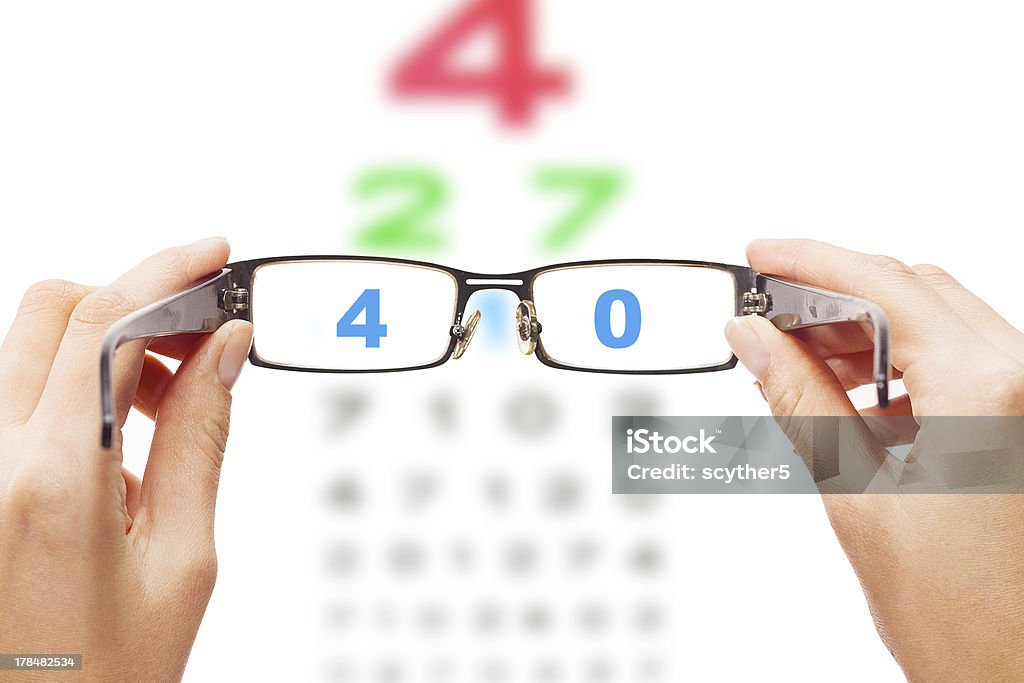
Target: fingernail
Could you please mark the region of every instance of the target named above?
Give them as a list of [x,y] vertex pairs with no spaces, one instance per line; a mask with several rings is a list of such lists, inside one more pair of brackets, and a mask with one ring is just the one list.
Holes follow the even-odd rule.
[[760,381],[767,370],[770,362],[770,354],[761,341],[756,331],[752,329],[750,321],[743,317],[732,318],[726,326],[725,333],[727,341],[735,354],[743,365]]
[[755,246],[767,248],[774,247],[780,244],[784,240],[776,238],[758,238],[751,241],[748,246]]
[[226,243],[227,239],[222,236],[213,236],[194,241],[191,246],[200,247],[211,247],[217,244]]
[[233,326],[223,348],[218,368],[219,379],[228,390],[232,389],[239,376],[246,361],[252,341],[253,329],[251,323],[244,321],[233,321],[227,324]]

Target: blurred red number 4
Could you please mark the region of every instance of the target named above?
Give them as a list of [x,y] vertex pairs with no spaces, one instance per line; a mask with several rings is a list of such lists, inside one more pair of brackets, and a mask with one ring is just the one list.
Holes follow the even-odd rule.
[[[498,104],[502,121],[510,126],[521,126],[530,123],[538,99],[547,96],[565,94],[569,88],[569,78],[563,71],[541,67],[533,62],[532,0],[474,0],[461,8],[408,54],[398,65],[393,75],[392,86],[397,94],[405,96],[450,98],[493,97]],[[471,70],[454,66],[450,61],[461,44],[469,41],[474,33],[489,27],[496,32],[496,61],[488,70]]]

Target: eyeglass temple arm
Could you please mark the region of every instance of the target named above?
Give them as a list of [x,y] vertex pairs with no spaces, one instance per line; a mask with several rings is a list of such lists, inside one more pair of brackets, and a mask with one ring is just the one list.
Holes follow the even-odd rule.
[[102,427],[101,442],[103,448],[111,448],[115,419],[113,377],[113,365],[116,351],[122,344],[133,340],[189,333],[211,333],[235,317],[232,306],[226,304],[225,294],[232,289],[231,269],[225,268],[218,273],[207,277],[185,291],[149,305],[118,320],[107,332],[102,341],[100,364],[100,384],[102,415]]
[[[755,280],[756,292],[752,293],[754,308],[762,307],[766,310],[748,311],[746,304],[743,311],[761,313],[779,329],[785,331],[832,323],[849,321],[866,322],[872,326],[874,346],[873,372],[879,408],[887,408],[891,375],[889,360],[889,327],[886,315],[880,307],[872,302],[832,291],[824,290],[772,276],[756,274]],[[763,299],[757,298],[759,293],[765,295]]]

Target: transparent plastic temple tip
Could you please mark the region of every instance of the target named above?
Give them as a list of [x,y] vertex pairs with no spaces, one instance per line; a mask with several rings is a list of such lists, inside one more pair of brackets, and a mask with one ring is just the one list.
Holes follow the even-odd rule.
[[116,351],[124,343],[134,340],[190,333],[206,333],[214,331],[234,317],[222,305],[224,291],[231,288],[231,270],[226,268],[217,273],[205,278],[185,291],[145,307],[117,321],[107,332],[102,342],[100,364],[100,386],[102,417],[101,444],[104,449],[112,446],[116,419],[113,380],[113,368]]

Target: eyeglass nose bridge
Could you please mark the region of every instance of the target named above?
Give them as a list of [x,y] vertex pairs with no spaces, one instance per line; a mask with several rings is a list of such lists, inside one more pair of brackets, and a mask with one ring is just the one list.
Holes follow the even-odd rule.
[[467,297],[478,291],[496,289],[510,291],[516,294],[522,299],[528,296],[528,285],[531,271],[497,274],[475,273],[461,272],[460,280]]
[[[536,346],[540,331],[540,324],[536,318],[536,312],[532,302],[528,300],[529,294],[529,282],[531,271],[504,274],[460,273],[461,290],[456,318],[450,332],[455,339],[452,356],[455,360],[464,356],[478,325],[481,315],[478,310],[466,315],[466,302],[477,292],[488,290],[505,290],[513,293],[521,300],[516,312],[516,333],[520,350],[527,355],[532,354]],[[518,309],[528,303],[523,333],[519,333],[520,321],[523,316]]]

